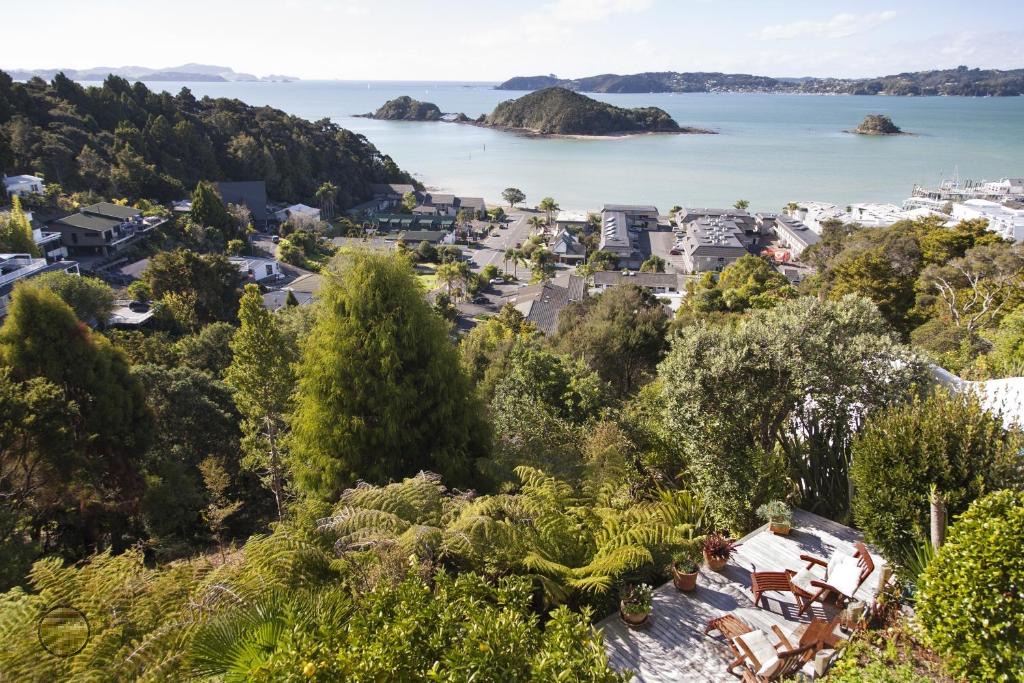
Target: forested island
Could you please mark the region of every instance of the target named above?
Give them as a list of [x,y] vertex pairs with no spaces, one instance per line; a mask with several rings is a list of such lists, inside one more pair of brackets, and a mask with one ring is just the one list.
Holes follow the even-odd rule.
[[401,96],[387,102],[374,112],[356,116],[381,120],[430,121],[441,120],[442,112],[436,104],[429,102],[422,102],[407,96]]
[[904,135],[908,134],[896,125],[889,116],[881,114],[868,114],[857,128],[849,132],[861,135],[881,136]]
[[85,87],[58,73],[49,84],[38,77],[21,84],[0,70],[0,168],[32,169],[68,191],[92,191],[101,195],[166,201],[186,196],[200,180],[266,180],[268,195],[283,201],[314,203],[317,188],[328,179],[339,187],[337,205],[346,208],[371,197],[370,184],[382,182],[415,183],[390,157],[381,153],[365,138],[325,119],[312,122],[274,108],[251,106],[233,98],[197,98],[185,87],[176,95],[152,92],[144,84],[109,75],[100,87]]
[[553,75],[511,78],[495,87],[500,90],[534,90],[556,86],[584,92],[629,93],[696,92],[736,92],[924,96],[934,95],[965,96],[1014,96],[1024,94],[1024,70],[971,69],[961,66],[954,69],[934,70],[858,79],[828,78],[776,78],[746,74],[729,74],[718,72],[648,72],[628,75],[606,74],[574,79],[559,78]]

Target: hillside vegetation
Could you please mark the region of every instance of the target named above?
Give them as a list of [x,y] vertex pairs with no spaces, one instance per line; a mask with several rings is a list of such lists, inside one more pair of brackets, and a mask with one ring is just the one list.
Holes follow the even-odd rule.
[[176,95],[152,92],[144,84],[109,75],[101,87],[85,87],[59,74],[49,83],[37,78],[19,84],[0,70],[0,168],[10,173],[34,172],[70,191],[92,191],[104,196],[168,200],[184,197],[201,180],[266,180],[269,197],[286,201],[314,203],[316,189],[327,180],[338,186],[337,204],[344,208],[370,197],[370,185],[379,182],[413,182],[411,178],[363,137],[324,119],[312,122],[269,107],[256,107],[229,98],[195,98],[186,87]]
[[514,77],[496,87],[501,90],[531,90],[558,86],[578,91],[617,93],[682,92],[773,92],[877,95],[1015,96],[1024,93],[1024,70],[971,69],[961,66],[954,69],[914,72],[860,79],[822,78],[775,78],[745,74],[728,74],[717,72],[649,72],[629,75],[605,74],[575,79],[562,79],[552,76]]
[[530,131],[538,134],[599,135],[650,132],[704,132],[693,129],[684,129],[663,110],[655,107],[625,109],[592,99],[561,87],[543,89],[520,98],[500,103],[484,121],[485,125]]

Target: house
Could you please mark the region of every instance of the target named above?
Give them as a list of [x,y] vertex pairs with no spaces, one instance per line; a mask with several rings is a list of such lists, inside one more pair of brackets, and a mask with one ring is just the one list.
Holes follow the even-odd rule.
[[411,210],[411,214],[419,216],[434,216],[438,215],[437,208],[433,206],[418,205]]
[[802,222],[785,214],[779,214],[773,217],[774,230],[779,243],[784,247],[790,250],[795,258],[799,258],[800,254],[808,247],[819,242],[821,238],[819,234],[813,231]]
[[434,214],[423,215],[419,214],[378,214],[367,220],[364,224],[365,228],[381,233],[395,232],[411,230],[435,230],[450,231],[454,229],[455,218],[445,217]]
[[262,282],[266,280],[272,280],[283,276],[280,263],[275,260],[271,259],[255,257],[232,257],[228,260],[238,267],[239,271],[244,279],[248,282]]
[[401,240],[405,242],[407,246],[414,246],[424,241],[434,245],[443,244],[454,244],[455,240],[452,233],[441,230],[408,230],[399,233],[393,237],[396,241]]
[[43,224],[36,220],[32,211],[25,211],[25,214],[31,226],[33,235],[33,240],[45,258],[50,262],[59,261],[67,258],[68,253],[62,242],[62,236],[60,232],[49,231],[45,230]]
[[31,175],[22,175],[8,176],[4,175],[4,185],[7,195],[12,196],[23,196],[31,194],[42,194],[44,190],[44,181],[42,177]]
[[439,215],[453,216],[457,213],[457,207],[456,196],[452,194],[437,194],[431,193],[426,195],[425,205],[434,207]]
[[743,240],[744,230],[738,223],[732,220],[709,218],[703,218],[686,224],[685,235],[679,244],[684,270],[690,273],[710,271],[721,271],[727,266],[750,252]]
[[286,306],[289,292],[294,296],[299,305],[307,305],[315,301],[319,294],[322,286],[323,276],[317,273],[310,273],[298,277],[282,289],[266,292],[263,296],[264,306],[267,310],[276,311]]
[[111,256],[119,252],[155,228],[163,224],[167,220],[159,217],[143,217],[138,209],[105,202],[100,202],[80,209],[78,213],[58,219],[49,225],[52,230],[61,233],[63,245],[71,255],[103,256]]
[[571,275],[566,286],[558,285],[548,282],[521,288],[508,298],[508,302],[521,313],[543,333],[549,336],[557,332],[559,317],[562,310],[572,302],[582,301],[587,295],[584,278]]
[[655,294],[674,294],[680,292],[679,274],[673,273],[652,273],[625,270],[621,271],[596,271],[593,276],[594,288],[600,292],[619,285],[634,285],[648,290]]
[[478,220],[485,220],[487,217],[487,211],[485,199],[478,197],[457,197],[457,209],[471,215]]
[[555,219],[555,225],[557,229],[562,230],[570,229],[581,231],[587,231],[592,225],[588,212],[574,211],[567,211],[563,210],[558,212]]
[[320,209],[299,203],[289,206],[279,211],[275,212],[274,217],[280,222],[284,222],[293,217],[310,220],[317,221],[321,220],[321,214]]
[[971,199],[953,205],[953,219],[959,221],[977,219],[983,219],[988,221],[988,229],[998,234],[1005,239],[1020,242],[1024,241],[1024,209],[1010,207],[992,201],[981,199]]
[[605,204],[602,212],[619,213],[624,214],[631,228],[652,230],[657,229],[659,218],[659,214],[658,210],[655,206],[647,205]]
[[385,184],[381,183],[371,185],[371,190],[373,194],[373,205],[376,211],[385,211],[392,210],[401,205],[405,195],[412,192],[419,202],[422,197],[412,184]]
[[108,320],[108,325],[113,327],[132,328],[144,326],[155,314],[155,309],[147,302],[127,300],[114,300],[114,307]]
[[29,254],[17,253],[19,254],[0,254],[0,318],[6,316],[12,293],[17,283],[48,272],[62,271],[76,275],[80,275],[78,264],[72,261],[61,261],[50,263],[44,258],[33,257]]
[[584,262],[586,258],[586,247],[571,233],[567,230],[561,228],[553,237],[548,246],[550,251],[555,254],[560,263],[565,263],[576,264]]
[[244,206],[249,210],[254,227],[261,231],[267,228],[268,218],[266,185],[265,181],[236,181],[232,182],[216,182],[216,188],[225,204],[234,204],[238,206]]

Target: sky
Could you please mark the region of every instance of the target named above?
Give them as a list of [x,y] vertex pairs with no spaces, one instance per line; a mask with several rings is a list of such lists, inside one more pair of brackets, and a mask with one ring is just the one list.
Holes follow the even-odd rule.
[[82,68],[132,65],[164,68],[190,62],[221,65],[257,75],[284,74],[308,79],[501,81],[513,76],[553,73],[563,77],[647,71],[721,71],[773,76],[824,76],[859,77],[954,66],[1024,68],[1024,2],[1017,0],[970,2],[939,0],[806,0],[246,0],[179,0],[159,2],[130,0],[47,0],[43,17],[38,3],[12,3],[2,11],[6,28],[0,47],[0,68]]

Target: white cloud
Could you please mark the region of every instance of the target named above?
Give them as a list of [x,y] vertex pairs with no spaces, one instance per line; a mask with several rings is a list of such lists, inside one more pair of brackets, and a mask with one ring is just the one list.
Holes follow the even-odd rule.
[[763,40],[782,39],[791,39],[801,37],[814,37],[835,39],[849,37],[869,30],[893,19],[897,16],[897,12],[890,10],[881,12],[864,14],[840,13],[825,21],[801,20],[787,24],[765,25],[757,35]]
[[654,4],[654,0],[553,0],[522,16],[517,31],[501,27],[461,38],[464,45],[480,46],[510,45],[523,40],[534,45],[555,45],[571,39],[577,26],[603,22],[616,15],[638,13],[647,10]]
[[535,18],[545,21],[551,21],[563,24],[579,24],[599,22],[617,14],[642,12],[647,9],[653,4],[653,0],[556,0],[543,6],[536,14]]

